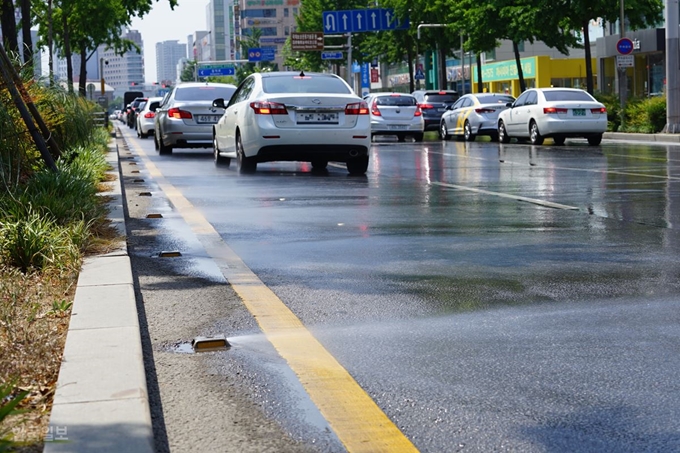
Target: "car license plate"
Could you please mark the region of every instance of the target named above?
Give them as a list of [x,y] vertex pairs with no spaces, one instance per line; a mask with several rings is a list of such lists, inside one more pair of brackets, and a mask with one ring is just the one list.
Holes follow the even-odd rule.
[[196,115],[196,121],[197,123],[206,124],[204,123],[216,124],[219,120],[220,116],[218,115]]
[[297,112],[297,124],[338,124],[338,119],[339,117],[337,112]]
[[407,126],[405,125],[388,125],[388,130],[403,130],[407,129]]
[[573,109],[573,116],[585,116],[585,109]]

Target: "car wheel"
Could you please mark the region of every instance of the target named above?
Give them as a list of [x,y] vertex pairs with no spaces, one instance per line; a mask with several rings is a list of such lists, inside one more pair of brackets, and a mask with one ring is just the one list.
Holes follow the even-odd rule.
[[415,142],[422,142],[423,140],[424,135],[423,133],[413,134],[413,138]]
[[553,141],[556,146],[560,146],[564,145],[566,138],[564,137],[553,137]]
[[602,134],[598,134],[596,135],[590,136],[587,138],[589,145],[594,146],[596,146],[600,144],[602,140]]
[[252,157],[246,157],[244,153],[242,142],[240,135],[237,135],[236,149],[238,168],[238,172],[241,174],[252,173],[256,171],[257,161]]
[[138,128],[138,133],[139,137],[145,139],[147,138],[149,134],[148,133],[144,133],[141,129]]
[[473,133],[472,135],[471,126],[469,122],[470,121],[465,121],[464,126],[464,139],[469,142],[475,140],[476,137]]
[[159,146],[158,139],[154,131],[154,146],[156,151],[158,151],[159,150]]
[[350,175],[364,175],[368,168],[369,160],[369,156],[360,156],[362,157],[351,158],[347,160],[346,165],[348,171]]
[[159,144],[158,150],[160,155],[168,155],[172,154],[173,150],[174,149],[170,146],[165,145],[162,139],[162,137],[159,137],[158,142],[158,146]]
[[498,133],[492,133],[488,136],[490,136],[490,141],[493,142],[497,142],[499,141],[499,137]]
[[507,131],[505,125],[503,121],[500,121],[498,127],[498,138],[501,143],[509,143],[510,141],[510,137],[507,133]]
[[217,143],[216,137],[214,135],[213,138],[213,153],[214,161],[215,165],[220,166],[224,166],[229,167],[231,162],[231,158],[225,157],[220,155],[220,152]]
[[141,138],[140,129],[136,127],[135,130],[136,128],[136,134],[138,138]]
[[543,143],[544,139],[540,134],[538,127],[535,121],[531,121],[530,126],[530,143],[533,145],[540,145]]
[[440,139],[444,140],[448,140],[451,137],[448,131],[445,121],[441,121],[440,125],[439,132]]

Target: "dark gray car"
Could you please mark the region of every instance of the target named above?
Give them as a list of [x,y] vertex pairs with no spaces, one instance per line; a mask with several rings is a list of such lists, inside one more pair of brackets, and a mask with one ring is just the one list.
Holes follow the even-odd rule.
[[412,93],[417,99],[423,115],[425,126],[424,131],[438,131],[440,126],[440,120],[446,108],[452,105],[461,97],[457,91],[449,90],[419,90]]

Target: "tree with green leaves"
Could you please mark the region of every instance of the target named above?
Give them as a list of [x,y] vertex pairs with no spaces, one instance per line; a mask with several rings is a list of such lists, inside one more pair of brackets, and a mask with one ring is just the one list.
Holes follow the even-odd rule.
[[[601,18],[609,22],[614,22],[620,19],[620,6],[618,2],[613,3],[606,0],[571,0],[566,3],[564,13],[570,28],[582,34],[585,45],[585,58],[587,91],[593,95],[594,89],[593,82],[592,59],[589,43],[590,39],[588,30],[590,21]],[[634,30],[658,24],[663,18],[663,9],[664,5],[662,0],[627,0],[623,3],[627,26]]]

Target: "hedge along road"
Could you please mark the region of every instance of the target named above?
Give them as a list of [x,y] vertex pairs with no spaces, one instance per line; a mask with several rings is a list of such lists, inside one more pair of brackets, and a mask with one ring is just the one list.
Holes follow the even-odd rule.
[[[367,178],[348,178],[343,168],[330,167],[328,174],[311,174],[303,164],[263,164],[255,175],[240,176],[232,169],[214,167],[204,150],[176,151],[173,156],[156,156],[151,143],[129,138],[132,148],[160,172],[152,177],[171,201],[179,192],[188,204],[172,201],[221,270],[233,255],[214,244],[225,240],[243,263],[229,266],[247,288],[252,282],[254,300],[274,292],[288,318],[304,327],[308,339],[329,353],[420,451],[485,451],[502,448],[526,451],[611,449],[626,451],[677,449],[678,442],[673,370],[677,368],[677,254],[674,170],[677,148],[609,143],[592,149],[575,142],[561,148],[483,143],[375,143]],[[266,408],[287,403],[284,390],[267,388],[250,394]],[[255,333],[231,338],[236,350],[265,354]],[[243,359],[243,369],[256,368],[261,375],[268,372]],[[284,425],[288,416],[271,409]],[[329,420],[347,450],[352,449]],[[217,369],[228,378],[230,369]]]

